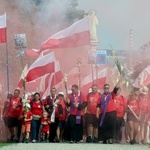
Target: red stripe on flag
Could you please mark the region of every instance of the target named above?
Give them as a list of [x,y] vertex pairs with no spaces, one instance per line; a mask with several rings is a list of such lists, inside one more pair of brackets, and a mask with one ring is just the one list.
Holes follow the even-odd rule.
[[0,28],[0,43],[6,43],[6,28]]
[[26,77],[26,81],[28,82],[36,79],[48,73],[50,73],[54,72],[55,68],[54,66],[54,62],[52,62],[48,64],[43,66],[32,68],[34,69],[29,70],[29,71]]
[[49,49],[52,48],[50,49],[61,48],[69,48],[78,47],[86,45],[90,45],[90,35],[89,31],[85,31],[83,32],[77,33],[67,37],[58,39],[50,39],[43,44],[42,45],[40,49],[40,53],[43,50]]

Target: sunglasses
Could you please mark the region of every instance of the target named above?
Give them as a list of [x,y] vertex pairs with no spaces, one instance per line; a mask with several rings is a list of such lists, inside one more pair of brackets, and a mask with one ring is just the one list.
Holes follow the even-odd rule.
[[104,87],[105,90],[108,90],[110,88],[108,87]]

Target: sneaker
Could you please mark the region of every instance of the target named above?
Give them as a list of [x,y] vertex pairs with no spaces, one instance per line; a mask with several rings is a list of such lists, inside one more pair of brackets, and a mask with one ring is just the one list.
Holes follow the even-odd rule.
[[97,137],[94,137],[93,139],[93,143],[98,143],[99,142]]
[[89,135],[86,139],[87,144],[88,143],[91,143],[92,141],[91,135],[90,137]]
[[109,139],[108,142],[109,144],[113,144],[113,139]]
[[140,143],[145,145],[146,143],[144,139],[143,139],[140,141],[142,142]]
[[23,138],[22,143],[25,143],[25,138]]
[[25,143],[29,143],[28,138],[27,140],[26,138]]
[[72,138],[70,141],[71,145],[73,142]]
[[36,143],[36,142],[35,138],[33,141],[32,139],[32,143]]
[[135,144],[135,142],[136,141],[132,140],[130,142],[131,145]]
[[49,142],[48,138],[46,141],[45,139],[45,143],[49,143]]

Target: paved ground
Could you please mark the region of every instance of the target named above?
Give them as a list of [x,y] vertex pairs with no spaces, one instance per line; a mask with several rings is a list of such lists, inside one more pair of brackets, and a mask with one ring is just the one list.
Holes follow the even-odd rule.
[[146,145],[141,145],[135,144],[137,145],[121,144],[114,144],[110,145],[98,144],[90,144],[80,143],[76,144],[62,143],[37,143],[35,144],[31,143],[25,144],[19,143],[21,144],[18,144],[7,146],[0,148],[2,150],[80,150],[78,149],[83,150],[150,150],[150,146]]

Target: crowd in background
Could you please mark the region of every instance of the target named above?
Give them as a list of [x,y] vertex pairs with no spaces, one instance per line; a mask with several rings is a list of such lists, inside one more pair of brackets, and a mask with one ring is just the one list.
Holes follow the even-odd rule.
[[63,92],[58,92],[57,94],[57,90],[54,86],[50,91],[50,95],[43,100],[38,92],[34,93],[34,95],[28,95],[27,101],[20,97],[20,91],[17,89],[15,90],[13,95],[9,94],[7,99],[4,103],[3,114],[3,120],[5,124],[6,128],[6,134],[7,142],[21,142],[26,143],[30,142],[34,143],[41,142],[65,142],[76,143],[80,142],[95,143],[101,142],[104,144],[122,143],[123,141],[132,144],[138,143],[145,144],[150,142],[149,127],[150,129],[150,111],[149,107],[150,101],[150,95],[148,87],[143,87],[140,89],[133,89],[128,95],[128,97],[122,96],[120,87],[121,79],[114,88],[111,93],[109,84],[104,85],[103,93],[98,92],[98,85],[93,85],[87,96],[78,89],[80,88],[76,85],[72,85],[72,92],[66,96]]

